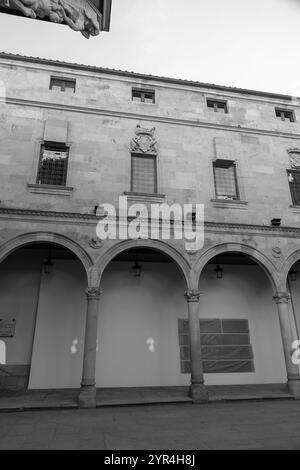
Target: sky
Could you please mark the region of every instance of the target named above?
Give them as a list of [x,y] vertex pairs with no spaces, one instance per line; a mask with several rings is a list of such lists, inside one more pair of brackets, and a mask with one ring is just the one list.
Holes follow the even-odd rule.
[[87,40],[80,33],[72,31],[68,27],[29,19],[0,14],[0,51],[112,68],[170,77],[195,80],[201,82],[288,94],[300,97],[300,0],[112,0],[111,31]]

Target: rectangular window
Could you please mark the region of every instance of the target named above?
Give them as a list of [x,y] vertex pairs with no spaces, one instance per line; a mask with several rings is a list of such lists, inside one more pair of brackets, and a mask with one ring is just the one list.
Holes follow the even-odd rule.
[[55,143],[44,143],[41,147],[39,166],[37,180],[37,184],[46,185],[65,186],[66,184],[68,164],[69,148],[63,144]]
[[294,113],[292,110],[283,109],[275,108],[275,113],[277,118],[281,119],[282,121],[286,121],[295,122],[295,118]]
[[155,92],[152,90],[148,90],[133,88],[132,91],[132,101],[139,102],[147,103],[150,104],[155,104]]
[[288,177],[293,204],[294,205],[299,205],[300,207],[300,170],[288,170],[287,173],[288,173]]
[[50,82],[50,90],[54,90],[64,92],[71,92],[75,93],[76,89],[76,80],[65,78],[51,77]]
[[131,161],[131,191],[139,193],[153,194],[157,193],[157,177],[156,156],[140,155],[132,154]]
[[234,162],[229,160],[216,160],[213,164],[214,175],[214,179],[216,195],[216,199],[229,200],[239,200],[239,195],[237,182],[236,171],[236,166]]
[[214,112],[222,112],[227,114],[228,112],[227,102],[225,101],[221,101],[217,100],[207,99],[207,107],[214,110]]

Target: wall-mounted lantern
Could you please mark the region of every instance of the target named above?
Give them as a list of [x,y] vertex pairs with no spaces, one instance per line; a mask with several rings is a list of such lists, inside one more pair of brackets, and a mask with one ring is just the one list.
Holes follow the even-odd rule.
[[142,267],[138,262],[138,255],[136,255],[136,259],[135,263],[132,267],[133,276],[136,277],[141,277],[141,273]]
[[216,272],[217,279],[222,279],[223,277],[223,271],[224,271],[222,267],[218,264],[214,270],[215,274]]
[[289,276],[291,281],[294,282],[297,280],[297,276],[298,272],[292,267],[289,272]]

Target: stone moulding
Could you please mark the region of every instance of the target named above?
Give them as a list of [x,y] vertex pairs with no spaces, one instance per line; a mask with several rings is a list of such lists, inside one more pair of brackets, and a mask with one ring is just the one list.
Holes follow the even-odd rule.
[[196,119],[185,119],[173,117],[151,115],[145,115],[128,112],[118,111],[111,109],[106,109],[73,105],[72,106],[59,103],[55,103],[29,100],[7,97],[6,96],[5,105],[24,106],[35,108],[51,109],[57,111],[75,112],[84,114],[122,118],[143,121],[149,121],[170,124],[174,125],[194,127],[242,133],[252,135],[263,135],[289,139],[300,140],[300,134],[274,131],[265,129],[240,127],[209,122],[207,121],[200,121]]
[[26,17],[37,19],[45,19],[54,23],[62,24],[66,24],[75,31],[80,31],[84,37],[88,38],[99,35],[104,28],[103,16],[100,10],[101,5],[102,11],[105,9],[106,18],[105,19],[108,26],[107,16],[110,16],[110,12],[111,0],[106,0],[102,1],[98,0],[0,0],[0,11],[13,14],[20,14]]
[[[84,223],[90,223],[95,224],[99,220],[103,218],[103,216],[97,216],[93,214],[85,213],[62,212],[28,209],[0,207],[0,218],[13,220],[20,219],[24,220],[28,218],[32,220],[42,218],[57,219],[69,219],[70,222],[75,221],[81,221]],[[224,231],[231,233],[236,230],[246,232],[253,231],[257,234],[268,232],[276,237],[278,233],[294,238],[300,238],[300,227],[276,227],[260,225],[254,225],[238,223],[231,223],[206,221],[204,225],[207,232]],[[238,236],[241,232],[235,232]]]

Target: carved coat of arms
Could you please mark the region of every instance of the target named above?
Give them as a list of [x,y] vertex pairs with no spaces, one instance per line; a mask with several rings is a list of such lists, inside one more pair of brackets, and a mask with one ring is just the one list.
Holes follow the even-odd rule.
[[147,129],[148,128],[143,128],[138,124],[135,131],[136,137],[132,138],[131,145],[131,152],[150,154],[157,154],[157,142],[154,136],[155,128]]
[[300,149],[296,148],[288,150],[291,168],[300,168]]

